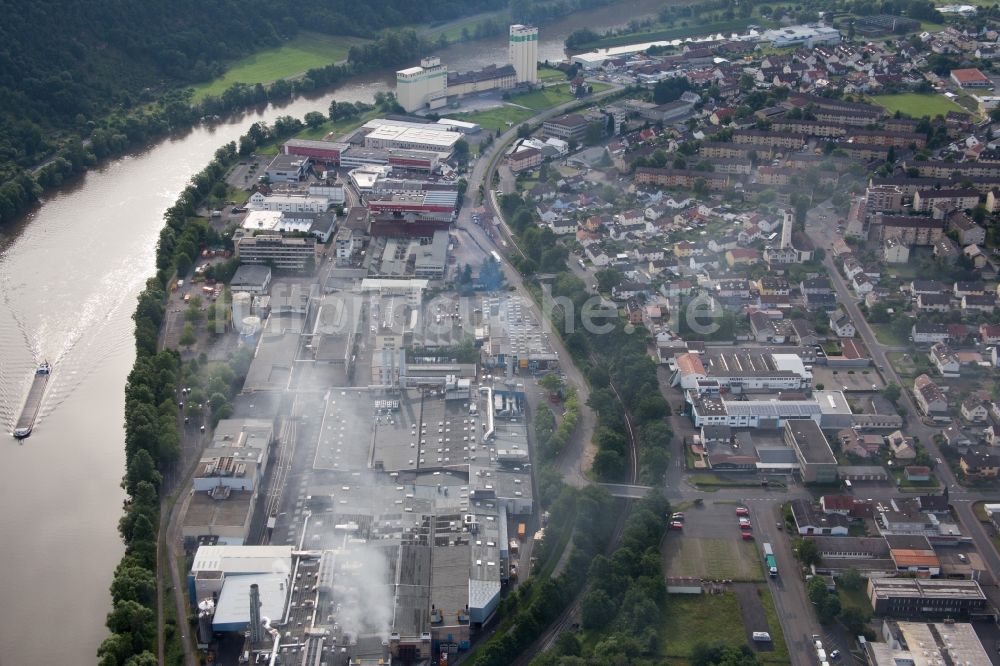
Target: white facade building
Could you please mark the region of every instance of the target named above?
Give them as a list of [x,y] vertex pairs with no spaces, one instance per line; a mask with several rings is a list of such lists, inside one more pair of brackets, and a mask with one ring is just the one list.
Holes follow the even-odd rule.
[[409,113],[426,107],[432,108],[439,108],[445,106],[447,99],[447,67],[441,64],[439,57],[431,57],[422,58],[420,66],[400,70],[396,72],[396,97],[401,106]]
[[538,41],[538,28],[519,24],[509,26],[509,60],[517,72],[517,83],[537,83]]

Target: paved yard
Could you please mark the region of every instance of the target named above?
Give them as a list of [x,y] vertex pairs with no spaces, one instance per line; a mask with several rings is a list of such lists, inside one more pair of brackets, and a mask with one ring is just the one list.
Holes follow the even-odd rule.
[[755,540],[745,541],[741,538],[735,510],[736,503],[721,502],[707,502],[701,507],[695,506],[685,511],[685,526],[683,531],[669,531],[664,541],[663,552],[665,575],[669,577],[680,576],[699,577],[706,580],[763,581],[763,571]]

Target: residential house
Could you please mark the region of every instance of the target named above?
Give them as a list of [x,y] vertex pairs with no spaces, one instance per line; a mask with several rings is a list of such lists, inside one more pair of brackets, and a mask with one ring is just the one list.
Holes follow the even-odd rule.
[[957,233],[959,243],[964,246],[975,244],[980,245],[984,244],[986,239],[986,230],[974,222],[972,218],[964,212],[955,212],[948,219],[948,230]]
[[953,289],[954,297],[959,298],[970,295],[984,295],[986,292],[986,288],[984,283],[980,281],[959,281],[954,283]]
[[948,413],[948,405],[947,400],[944,394],[928,375],[922,374],[914,380],[913,394],[916,401],[922,412],[927,416],[935,417],[946,416]]
[[830,313],[829,320],[830,329],[839,337],[844,338],[853,338],[856,333],[855,327],[850,317],[846,312],[840,311],[835,311]]
[[946,342],[950,337],[947,326],[943,324],[939,324],[922,322],[917,322],[911,328],[911,333],[912,341],[917,344],[933,344],[939,342]]
[[975,423],[984,422],[988,419],[989,412],[983,400],[979,396],[973,395],[969,395],[962,403],[960,409],[962,415],[967,421]]
[[964,312],[974,313],[979,312],[988,313],[992,313],[996,306],[996,297],[992,294],[984,294],[980,295],[967,295],[962,297],[961,306]]
[[901,460],[910,460],[915,459],[917,454],[913,438],[905,436],[901,431],[897,430],[886,437],[886,442],[894,458]]
[[988,324],[985,323],[980,325],[979,331],[980,341],[984,344],[996,344],[1000,343],[1000,325]]
[[949,312],[952,308],[952,300],[949,294],[920,294],[917,298],[916,308],[923,312]]
[[908,263],[910,254],[910,248],[897,238],[891,237],[883,240],[882,253],[882,258],[885,263],[890,264],[903,264]]
[[956,354],[943,342],[937,342],[932,345],[928,355],[930,361],[944,377],[957,377],[960,373],[960,363]]
[[987,256],[978,245],[972,244],[963,248],[962,253],[965,258],[970,262],[975,269],[981,269],[985,267],[988,262]]
[[1000,472],[1000,455],[995,454],[985,448],[971,448],[962,454],[959,461],[961,469],[966,476],[976,478],[996,478]]

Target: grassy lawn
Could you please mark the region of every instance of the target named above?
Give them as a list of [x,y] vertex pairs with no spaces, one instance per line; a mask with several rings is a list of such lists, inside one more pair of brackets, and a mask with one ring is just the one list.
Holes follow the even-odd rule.
[[510,106],[504,106],[486,110],[464,113],[449,113],[446,117],[478,124],[487,131],[506,131],[508,124],[517,125],[535,115],[536,111]]
[[465,28],[470,36],[474,34],[476,26],[482,23],[486,23],[490,19],[497,19],[505,23],[509,18],[509,13],[505,10],[484,14],[477,14],[460,21],[452,23],[450,22],[444,26],[436,28],[431,28],[428,30],[427,37],[432,40],[437,40],[443,35],[448,42],[459,42],[462,38],[462,30]]
[[546,81],[562,79],[566,78],[564,73],[558,70],[547,68],[540,68],[537,69],[537,74],[540,81]]
[[338,138],[343,135],[356,129],[366,122],[381,115],[381,111],[374,109],[355,118],[342,120],[334,122],[328,120],[322,125],[315,129],[306,128],[301,132],[296,135],[296,138],[320,140],[332,132],[333,138]]
[[668,563],[667,576],[691,576],[715,580],[726,579],[740,581],[763,581],[763,574],[759,556],[754,542],[728,538],[690,538],[671,535],[666,545],[666,556]]
[[761,601],[768,624],[768,631],[771,635],[774,651],[757,653],[763,663],[776,663],[785,664],[790,663],[788,648],[784,639],[782,627],[775,607],[772,595],[769,588],[764,587],[764,592],[761,596]]
[[675,659],[687,659],[696,643],[720,641],[729,646],[745,645],[747,641],[737,598],[731,593],[717,595],[669,595],[662,616],[661,631],[661,657],[670,658],[670,664],[680,663]]
[[857,590],[846,590],[838,585],[837,592],[841,602],[842,608],[848,608],[850,607],[857,608],[863,611],[871,612],[871,603],[868,597],[864,586]]
[[[510,97],[503,106],[485,110],[461,113],[447,113],[446,117],[479,124],[487,131],[506,130],[509,125],[518,125],[541,111],[572,101],[576,98],[571,95],[568,84],[549,87]],[[591,84],[595,93],[610,89],[609,84],[595,82]],[[540,73],[554,71],[542,69]]]
[[[876,96],[871,98],[874,103],[884,108],[891,114],[899,111],[912,117],[919,118],[926,115],[932,117],[939,115],[945,115],[951,111],[963,111],[964,109],[943,95],[935,94],[927,94],[908,93]],[[892,267],[893,272],[897,272],[897,267]]]
[[885,345],[894,346],[904,346],[910,343],[904,336],[899,336],[894,332],[889,324],[873,324],[871,327],[875,333],[879,342]]
[[195,86],[193,100],[195,104],[208,95],[219,95],[236,82],[248,84],[267,83],[299,74],[311,68],[324,66],[345,59],[350,47],[364,41],[355,37],[322,35],[314,33],[303,33],[282,46],[255,53],[232,63],[223,76],[211,82]]
[[509,99],[509,103],[529,108],[536,111],[540,111],[546,109],[574,100],[574,96],[570,93],[568,84],[566,85],[554,86],[514,96]]

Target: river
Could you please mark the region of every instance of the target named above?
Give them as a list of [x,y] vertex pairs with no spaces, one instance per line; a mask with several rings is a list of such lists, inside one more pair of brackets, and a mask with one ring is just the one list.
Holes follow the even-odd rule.
[[[104,165],[48,199],[24,220],[0,234],[0,431],[0,466],[5,471],[0,498],[0,599],[6,609],[0,622],[0,664],[59,663],[93,663],[97,647],[106,634],[103,622],[111,604],[108,587],[123,548],[116,529],[122,506],[124,384],[134,359],[131,316],[139,290],[154,270],[154,250],[164,213],[193,175],[209,162],[220,144],[238,139],[255,120],[270,122],[284,113],[299,117],[312,110],[326,111],[330,101],[371,101],[374,91],[390,89],[389,75],[355,80],[322,96],[248,113],[211,128],[199,127]],[[657,11],[663,1],[632,0],[574,16],[540,28],[539,60],[562,60],[564,37],[579,27],[612,27]],[[10,436],[38,362],[48,360],[54,368],[33,434],[20,445]],[[507,61],[506,36],[444,48],[439,54],[452,69],[465,70]]]

